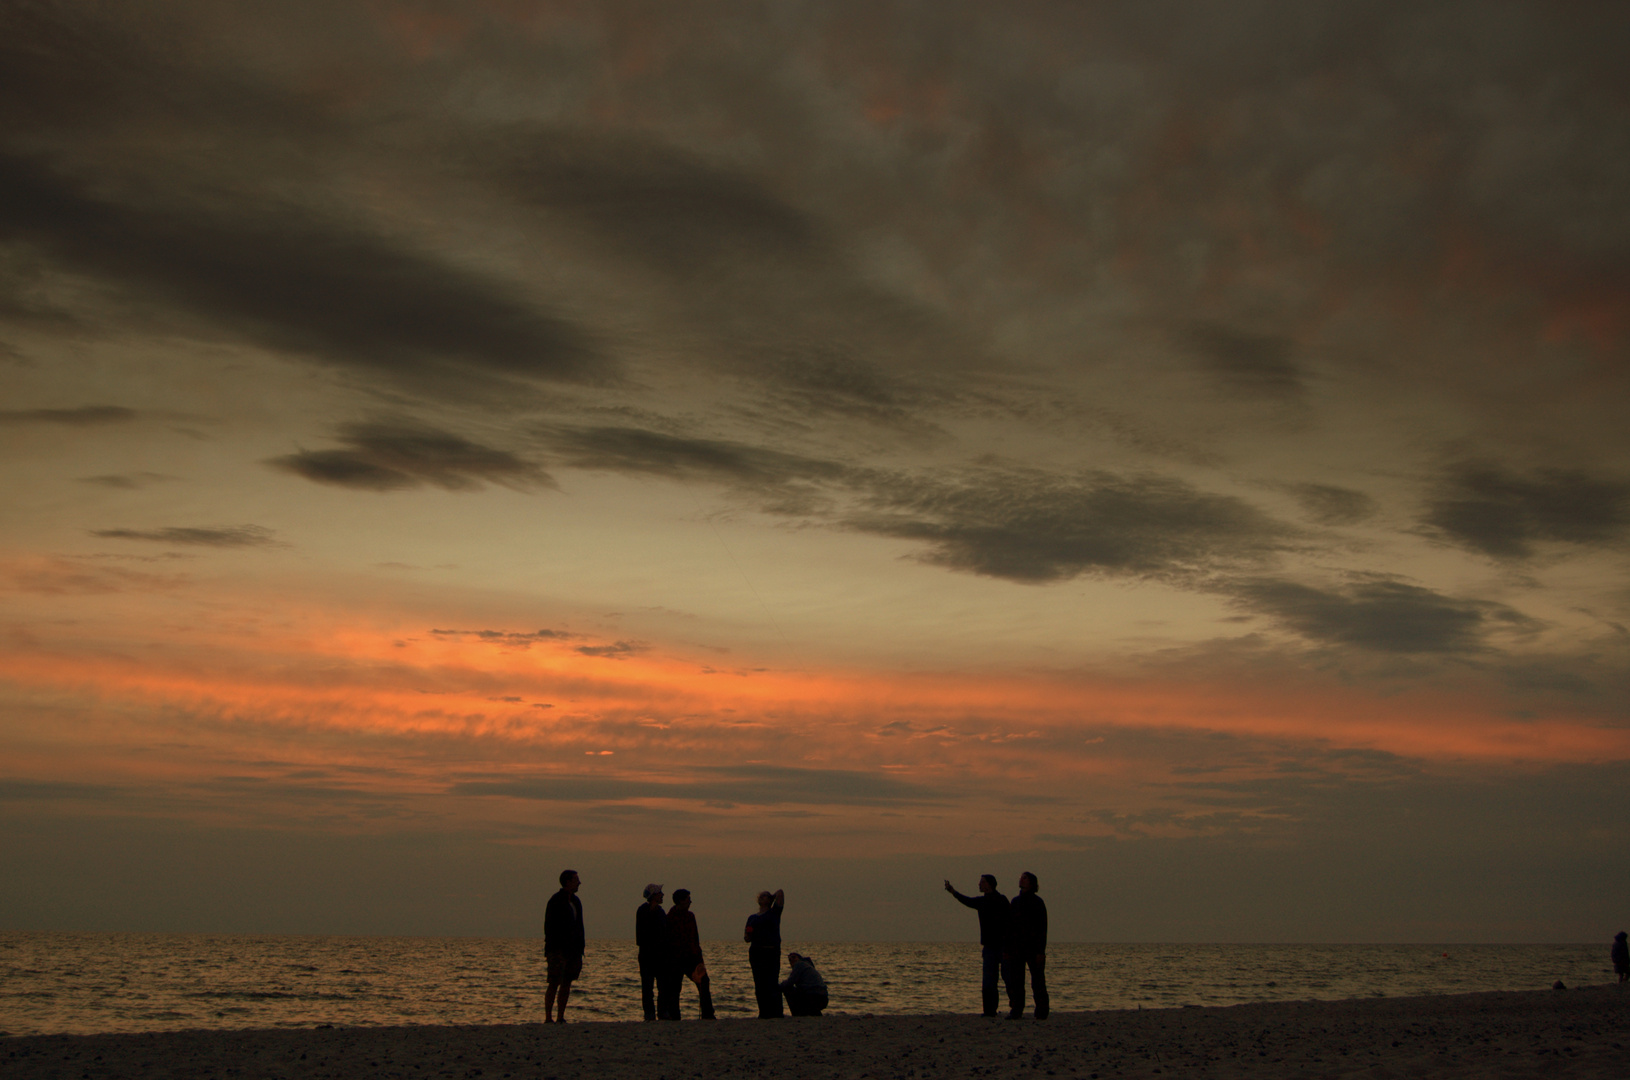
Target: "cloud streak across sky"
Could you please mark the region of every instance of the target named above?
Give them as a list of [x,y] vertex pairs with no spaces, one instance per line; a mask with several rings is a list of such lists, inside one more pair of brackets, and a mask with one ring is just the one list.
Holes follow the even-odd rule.
[[[1351,820],[1353,807],[1546,803],[1547,817],[1513,857],[1629,841],[1593,780],[1570,802],[1558,777],[1629,760],[1630,592],[1630,236],[1621,58],[1630,20],[1614,5],[1321,3],[1179,4],[740,4],[167,3],[126,11],[29,0],[0,13],[0,482],[9,529],[0,556],[1,803],[47,812],[62,830],[109,815],[166,828],[258,828],[275,838],[465,836],[554,860],[597,853],[817,853],[857,859],[1023,852],[1043,871],[1160,865],[1165,852],[1287,852],[1287,881],[1335,834],[1412,896],[1431,868],[1385,860],[1387,838]],[[1581,924],[1550,907],[1517,930],[1487,919],[1462,932],[1549,939]],[[1479,852],[1499,845],[1469,809],[1439,839]],[[1377,932],[1334,920],[1325,939]]]

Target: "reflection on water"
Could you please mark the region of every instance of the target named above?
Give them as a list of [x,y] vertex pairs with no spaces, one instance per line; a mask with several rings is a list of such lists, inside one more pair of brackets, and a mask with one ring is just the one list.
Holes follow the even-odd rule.
[[[544,990],[542,943],[536,940],[0,932],[0,1032],[12,1034],[340,1025],[512,1023],[541,1021]],[[1054,1011],[1195,1005],[1546,988],[1559,978],[1571,987],[1611,981],[1605,946],[1239,945],[1133,945],[1062,943],[1049,947],[1048,976]],[[832,988],[832,1013],[896,1014],[979,1011],[978,947],[970,943],[787,943],[812,955]],[[572,995],[569,1019],[634,1020],[641,1014],[633,943],[595,940]],[[705,945],[720,1018],[755,1016],[744,946],[716,942]],[[682,1001],[687,1017],[695,1014],[694,991],[687,982]]]

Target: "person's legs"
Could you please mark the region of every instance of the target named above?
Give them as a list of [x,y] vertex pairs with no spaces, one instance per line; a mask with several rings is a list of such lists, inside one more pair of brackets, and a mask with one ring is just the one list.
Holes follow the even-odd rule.
[[1001,966],[1001,950],[993,948],[981,948],[982,966],[982,979],[981,983],[983,1014],[987,1016],[996,1016],[998,1012],[998,977]]
[[714,1019],[715,1015],[710,988],[710,978],[706,972],[705,966],[700,965],[690,973],[690,977],[697,989],[699,1000],[699,1016],[703,1019]]
[[1002,974],[1009,1005],[1009,1016],[1015,1018],[1023,1015],[1025,1004],[1024,972],[1025,960],[1020,957],[1011,955],[1003,961]]
[[784,1015],[777,978],[779,972],[780,950],[776,948],[749,948],[749,959],[754,979],[755,993],[761,1018],[780,1017]]
[[670,970],[664,970],[657,979],[658,993],[658,1018],[668,1020],[680,1020],[679,998],[683,974],[675,968]]
[[654,963],[641,956],[639,960],[639,970],[641,985],[641,996],[644,1019],[650,1021],[656,1019],[656,1011],[653,990],[653,985],[657,975]]
[[558,1016],[556,1020],[557,1023],[564,1023],[564,1016],[571,989],[571,981],[564,981],[559,988],[558,1001]]
[[[1045,954],[1036,954],[1028,959],[1030,971],[1031,987],[1035,1005],[1035,1019],[1046,1019],[1050,1011],[1050,1000],[1045,981]],[[1022,994],[1022,971],[1020,982]]]

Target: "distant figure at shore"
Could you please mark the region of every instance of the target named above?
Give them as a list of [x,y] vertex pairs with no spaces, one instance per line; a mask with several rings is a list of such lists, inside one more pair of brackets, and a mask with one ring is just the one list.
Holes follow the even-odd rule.
[[696,918],[691,911],[691,894],[689,889],[680,888],[675,891],[672,904],[667,915],[673,960],[680,977],[675,981],[674,1002],[675,1019],[680,1017],[678,996],[683,984],[683,978],[687,977],[695,984],[699,997],[699,1015],[701,1019],[716,1019],[711,996],[709,977],[702,952]]
[[677,999],[679,979],[674,965],[670,932],[662,903],[665,895],[661,884],[651,883],[642,891],[646,901],[636,910],[636,939],[644,1019],[648,1021],[677,1019]]
[[1047,938],[1047,916],[1046,905],[1039,896],[1039,880],[1034,873],[1026,871],[1019,877],[1019,893],[1013,898],[1010,909],[1009,971],[1005,976],[1010,1005],[1010,1018],[1022,1017],[1025,1006],[1025,970],[1028,965],[1034,1001],[1034,1017],[1039,1020],[1048,1018],[1050,1001],[1045,982],[1045,954]]
[[811,959],[796,952],[789,952],[787,956],[790,967],[789,976],[779,984],[779,989],[785,996],[788,1010],[792,1016],[819,1016],[828,1003],[828,991],[824,979],[816,969]]
[[1619,984],[1630,982],[1630,945],[1627,945],[1627,935],[1626,931],[1620,931],[1615,937],[1610,953]]
[[784,891],[779,889],[774,892],[762,891],[757,896],[759,911],[747,917],[743,938],[749,945],[748,956],[760,1018],[781,1018],[784,1014],[777,977],[779,972],[781,939],[780,922],[784,906]]
[[[977,911],[979,920],[982,967],[981,983],[983,1015],[993,1017],[998,1015],[998,975],[1007,976],[1005,960],[1009,944],[1011,913],[1008,899],[997,890],[997,881],[993,874],[983,874],[978,881],[979,896],[972,897],[959,893],[948,880],[943,881],[945,890],[964,905]],[[1012,989],[1009,985],[1010,1004],[1013,999]]]
[[[572,983],[580,976],[586,943],[581,903],[575,895],[581,885],[577,871],[567,869],[559,874],[560,889],[547,901],[544,922],[544,946],[546,965],[545,1023],[563,1023]],[[558,1015],[550,1017],[558,1002]]]

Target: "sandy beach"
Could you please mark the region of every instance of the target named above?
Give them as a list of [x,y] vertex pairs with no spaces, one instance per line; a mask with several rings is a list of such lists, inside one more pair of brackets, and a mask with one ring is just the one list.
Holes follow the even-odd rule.
[[0,1075],[16,1080],[131,1078],[481,1078],[487,1080],[583,1077],[676,1080],[766,1077],[902,1080],[1023,1074],[1091,1078],[1187,1075],[1214,1077],[1623,1077],[1630,1059],[1630,988],[1603,986],[1574,990],[1058,1014],[1044,1022],[947,1015],[908,1017],[832,1017],[759,1021],[373,1028],[19,1037],[0,1040]]

